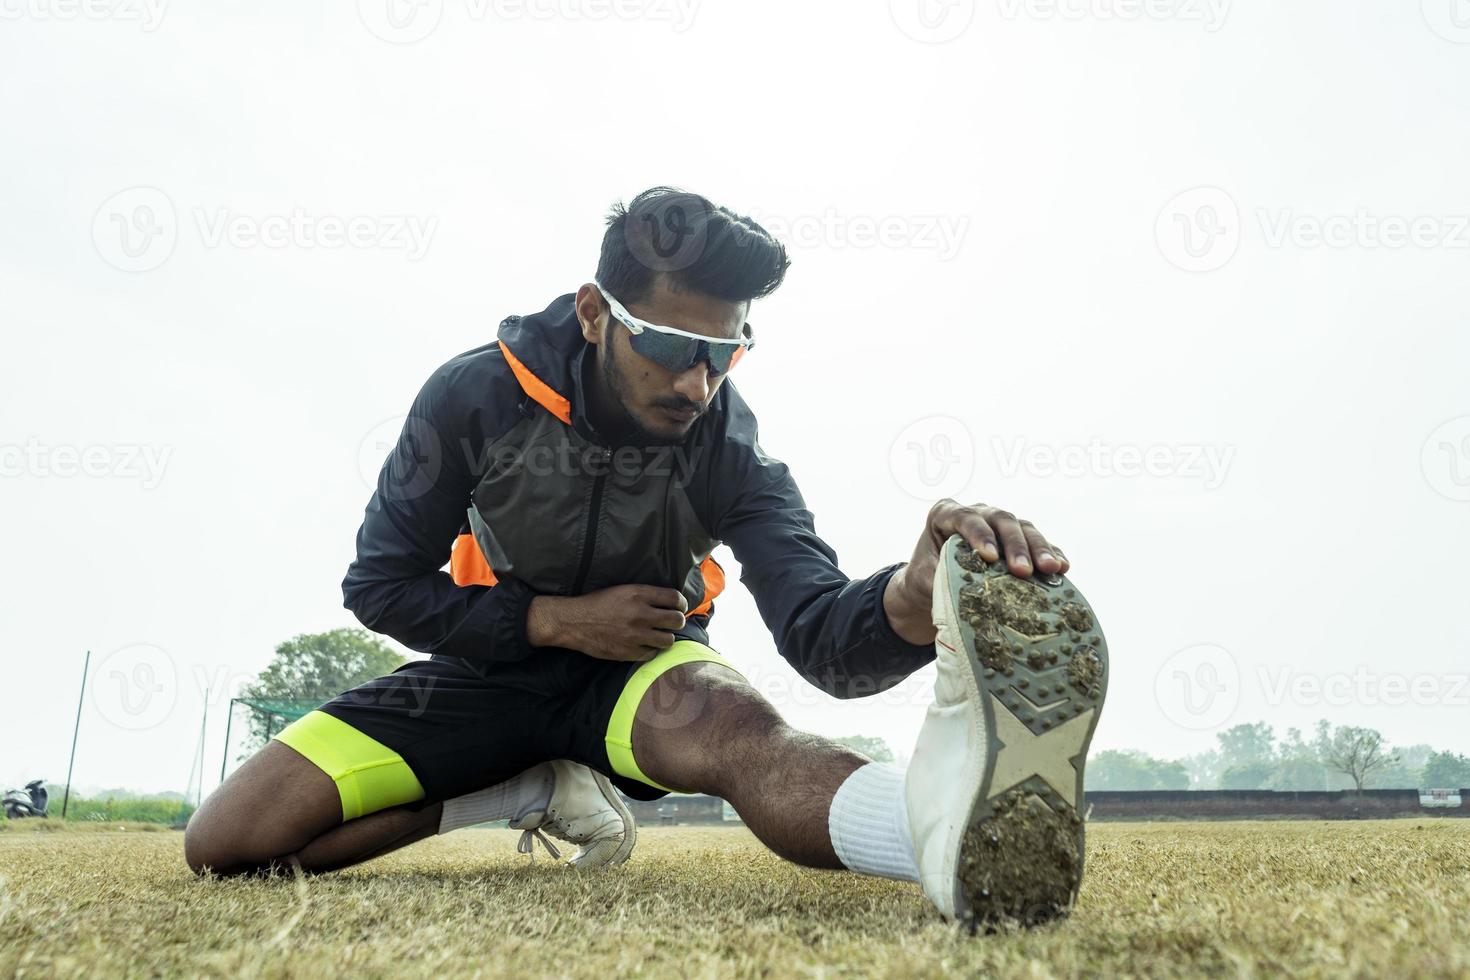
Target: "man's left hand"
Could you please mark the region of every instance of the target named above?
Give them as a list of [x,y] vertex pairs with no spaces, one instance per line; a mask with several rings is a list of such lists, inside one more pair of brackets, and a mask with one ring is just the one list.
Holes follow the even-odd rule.
[[912,643],[932,643],[935,633],[930,615],[933,581],[941,548],[951,535],[959,533],[985,561],[992,562],[1004,555],[1010,573],[1024,579],[1036,571],[1048,574],[1066,573],[1071,565],[1062,550],[1050,543],[1032,523],[1018,518],[1009,511],[982,503],[965,506],[952,499],[945,498],[935,503],[927,515],[926,526],[909,562],[890,579],[884,597],[885,609],[896,632]]

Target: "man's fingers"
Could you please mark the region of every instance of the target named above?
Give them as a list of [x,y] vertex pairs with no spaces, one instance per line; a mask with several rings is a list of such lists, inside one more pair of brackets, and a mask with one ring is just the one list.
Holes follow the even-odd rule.
[[1060,561],[1062,566],[1060,570],[1063,574],[1070,569],[1070,561],[1062,550],[1053,544],[1051,547],[1052,552]]
[[687,622],[684,614],[674,609],[660,609],[654,608],[645,623],[648,627],[663,630],[677,630],[683,628]]
[[646,662],[656,655],[659,651],[647,646],[641,646],[634,650],[618,658],[616,658],[624,662]]
[[675,630],[680,629],[685,625],[687,608],[687,602],[680,590],[653,588],[645,595],[648,606],[646,615],[640,616],[639,625],[653,628]]
[[983,505],[965,506],[946,498],[942,512],[932,516],[931,521],[937,530],[941,532],[940,545],[953,533],[959,533],[974,550],[987,562],[994,561],[1000,556],[994,531],[984,518],[982,511]]
[[650,639],[645,641],[651,648],[648,656],[641,659],[649,659],[654,655],[671,646],[677,641],[678,637],[670,633],[657,631],[650,634]]
[[615,659],[631,662],[646,662],[673,644],[677,638],[671,634],[653,630],[640,632],[636,637],[628,640],[625,644],[620,646],[619,652]]
[[1064,563],[1058,554],[1054,546],[1050,545],[1038,529],[1029,522],[1021,520],[1020,524],[1036,569],[1049,574],[1058,573],[1064,570]]
[[969,511],[966,516],[962,533],[973,549],[977,551],[985,561],[992,562],[998,559],[1001,553],[1000,544],[992,527],[977,512]]
[[1009,511],[993,510],[987,515],[989,524],[994,530],[1005,556],[1009,572],[1019,577],[1029,577],[1033,569],[1033,564],[1026,538],[1020,522]]
[[1066,572],[1071,565],[1063,552],[1049,542],[1029,521],[1019,520],[1011,512],[981,503],[965,506],[947,497],[931,510],[930,520],[932,532],[941,542],[953,533],[959,533],[985,561],[992,562],[1004,555],[1009,571],[1019,577],[1028,577],[1037,570],[1050,574]]
[[665,609],[676,609],[683,613],[688,613],[688,603],[682,592],[676,589],[658,588],[651,588],[647,597],[650,605]]

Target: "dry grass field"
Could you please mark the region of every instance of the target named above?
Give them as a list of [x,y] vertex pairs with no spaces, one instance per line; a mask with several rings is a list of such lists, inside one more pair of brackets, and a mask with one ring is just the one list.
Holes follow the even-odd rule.
[[1037,930],[971,937],[937,921],[914,885],[802,870],[771,857],[743,828],[646,829],[631,863],[613,873],[579,874],[541,857],[529,868],[508,831],[469,831],[428,841],[354,870],[310,879],[197,880],[182,867],[180,833],[94,830],[38,833],[13,826],[0,833],[0,976],[483,976],[878,977],[1139,975],[1470,976],[1470,821],[1403,820],[1397,822],[1100,824],[1089,831],[1089,872],[1079,906],[1069,921]]

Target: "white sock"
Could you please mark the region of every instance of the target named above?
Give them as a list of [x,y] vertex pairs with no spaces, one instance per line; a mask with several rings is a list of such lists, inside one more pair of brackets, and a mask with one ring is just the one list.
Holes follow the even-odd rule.
[[829,814],[829,832],[834,849],[844,865],[851,870],[871,875],[916,882],[920,879],[910,834],[904,792],[904,770],[888,764],[870,763],[854,771],[841,785],[834,797]]
[[538,765],[507,781],[444,802],[438,833],[442,835],[461,828],[496,820],[516,820],[530,813],[545,810],[550,802],[556,779],[550,762]]

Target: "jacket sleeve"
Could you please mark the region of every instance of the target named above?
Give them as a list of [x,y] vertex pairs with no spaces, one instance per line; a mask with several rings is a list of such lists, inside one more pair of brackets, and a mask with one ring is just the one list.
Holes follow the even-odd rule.
[[814,521],[786,464],[766,454],[759,445],[755,416],[732,389],[728,414],[729,427],[712,487],[717,500],[715,536],[729,545],[741,567],[741,580],[753,596],[783,658],[809,682],[837,698],[858,698],[886,690],[934,659],[933,645],[908,643],[894,631],[883,606],[883,594],[889,579],[905,562],[888,565],[864,579],[851,580],[838,569],[836,552],[815,533]]
[[384,463],[356,539],[356,555],[343,582],[344,603],[368,629],[388,635],[414,651],[474,659],[504,661],[524,658],[532,651],[526,636],[526,617],[534,591],[523,582],[503,576],[495,586],[457,585],[444,570],[469,508],[476,477],[458,446],[469,437],[462,415],[451,407],[451,373],[446,365],[426,383],[415,400],[398,439]]

